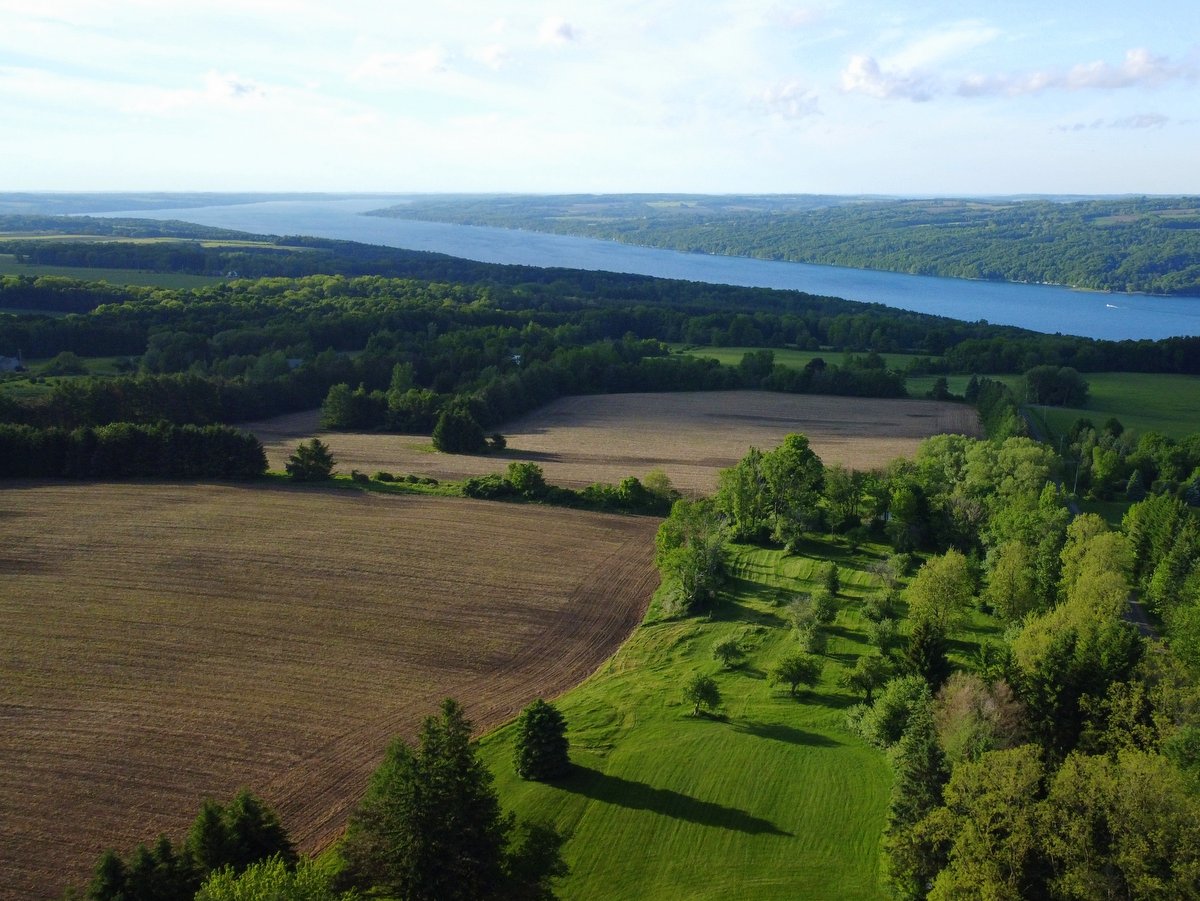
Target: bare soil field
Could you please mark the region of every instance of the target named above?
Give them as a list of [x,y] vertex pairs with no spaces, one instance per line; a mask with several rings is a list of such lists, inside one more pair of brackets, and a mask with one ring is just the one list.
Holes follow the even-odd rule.
[[311,851],[333,840],[391,738],[411,734],[446,695],[460,699],[479,728],[497,725],[537,696],[554,697],[594,672],[639,623],[657,579],[651,560],[656,520],[548,508],[341,491],[146,484],[70,485],[18,483],[0,493],[0,899],[58,898],[67,884],[84,884],[101,850],[114,846],[123,853],[163,832],[179,840],[205,796],[225,801],[242,785],[266,797],[302,849]]
[[272,468],[282,470],[286,459],[300,441],[318,435],[330,445],[343,473],[355,468],[370,474],[380,470],[450,479],[503,471],[511,460],[529,460],[542,466],[550,482],[574,488],[597,482],[615,483],[630,475],[641,477],[653,468],[663,468],[677,488],[694,494],[715,491],[718,470],[734,465],[752,444],[765,451],[778,445],[788,433],[802,432],[826,464],[838,463],[861,470],[880,466],[899,456],[910,456],[924,437],[947,432],[982,437],[976,412],[966,405],[925,400],[854,398],[739,391],[713,392],[594,395],[563,398],[498,428],[509,444],[504,454],[484,456],[443,455],[433,450],[428,438],[417,436],[320,432],[315,410],[247,425],[264,442]]

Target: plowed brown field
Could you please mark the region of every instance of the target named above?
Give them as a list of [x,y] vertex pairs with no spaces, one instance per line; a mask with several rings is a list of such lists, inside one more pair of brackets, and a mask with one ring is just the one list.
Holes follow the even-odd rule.
[[922,438],[945,432],[982,436],[976,412],[966,405],[931,401],[854,398],[738,391],[716,392],[595,395],[564,398],[498,428],[509,442],[505,453],[495,456],[461,456],[436,453],[426,437],[319,432],[315,410],[248,425],[265,444],[272,469],[280,469],[300,441],[319,434],[330,445],[343,473],[356,468],[369,474],[381,470],[453,479],[503,470],[512,459],[538,462],[550,482],[577,488],[597,481],[615,483],[628,475],[643,476],[651,469],[662,468],[681,491],[709,493],[716,488],[718,470],[734,465],[752,444],[764,450],[776,447],[789,432],[803,432],[822,461],[864,470],[880,466],[899,456],[911,456]]
[[40,484],[0,490],[0,881],[0,899],[59,898],[66,884],[86,882],[98,853],[112,845],[123,851],[162,832],[179,838],[206,795],[225,800],[243,784],[267,798],[303,849],[312,850],[332,840],[392,736],[409,734],[445,695],[460,698],[478,727],[499,723],[536,696],[554,696],[592,673],[637,625],[658,578],[651,565],[655,520],[450,499],[221,486]]

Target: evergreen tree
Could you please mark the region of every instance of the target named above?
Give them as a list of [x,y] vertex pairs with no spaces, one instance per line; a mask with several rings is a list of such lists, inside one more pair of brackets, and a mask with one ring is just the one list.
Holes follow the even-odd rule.
[[243,788],[223,810],[229,842],[226,864],[239,872],[254,862],[278,856],[288,866],[295,864],[298,858],[295,850],[277,815],[260,800]]
[[836,596],[841,587],[839,570],[835,562],[830,561],[826,564],[822,576],[822,580],[824,587],[832,596]]
[[555,707],[541,699],[537,699],[524,709],[518,720],[514,762],[517,773],[524,779],[547,781],[564,776],[570,771],[565,719]]
[[480,453],[486,449],[487,441],[482,428],[468,409],[461,405],[451,405],[441,412],[432,434],[432,444],[438,450],[446,453],[465,454]]
[[327,446],[319,439],[313,438],[309,442],[301,443],[285,465],[286,473],[295,481],[319,481],[329,479],[336,461]]
[[914,624],[905,656],[908,671],[925,679],[932,691],[936,692],[950,675],[951,665],[947,655],[948,644],[944,632],[931,620],[921,619]]
[[125,898],[127,875],[125,864],[115,850],[109,849],[102,854],[96,866],[92,880],[88,886],[85,897],[90,901],[117,901]]
[[222,806],[212,799],[206,799],[191,826],[185,844],[185,849],[199,872],[206,873],[220,869],[230,860],[232,840]]
[[926,886],[944,864],[944,850],[939,843],[930,841],[924,832],[913,828],[941,804],[943,787],[948,777],[946,761],[937,741],[931,705],[924,704],[914,710],[906,730],[894,750],[892,759],[895,775],[890,802],[884,845],[888,855],[888,878],[897,896],[904,898],[924,898]]
[[477,758],[470,742],[471,725],[455,700],[445,700],[440,715],[425,718],[416,749],[399,740],[393,743],[375,774],[346,834],[341,853],[347,865],[341,880],[346,884],[412,901],[472,901],[495,898],[544,898],[548,879],[563,872],[557,835],[547,828],[540,830],[541,842],[513,844],[515,820],[501,814],[489,771]]

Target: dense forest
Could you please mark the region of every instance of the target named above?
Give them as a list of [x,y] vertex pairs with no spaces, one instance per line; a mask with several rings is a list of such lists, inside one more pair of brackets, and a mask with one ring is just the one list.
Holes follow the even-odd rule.
[[685,251],[846,266],[926,275],[1064,285],[1106,291],[1182,295],[1200,295],[1200,198],[1123,198],[1088,200],[918,199],[638,195],[418,198],[376,213],[398,217],[548,231]]

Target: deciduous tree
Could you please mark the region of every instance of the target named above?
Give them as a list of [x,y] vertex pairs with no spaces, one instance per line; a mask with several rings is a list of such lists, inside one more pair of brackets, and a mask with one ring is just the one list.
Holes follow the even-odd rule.
[[951,549],[942,556],[932,558],[919,570],[907,589],[906,595],[909,605],[909,614],[914,622],[926,621],[936,627],[944,634],[948,634],[961,627],[965,620],[973,598],[974,580],[965,556],[957,550]]
[[792,697],[796,697],[801,684],[813,687],[819,682],[822,669],[822,663],[812,655],[801,653],[791,653],[777,662],[770,672],[771,685],[786,684]]
[[716,682],[710,675],[696,674],[684,686],[684,700],[693,705],[692,716],[700,716],[702,709],[715,710],[721,704],[721,694]]
[[853,669],[845,673],[842,679],[844,685],[854,691],[863,693],[865,697],[865,703],[871,705],[874,691],[888,680],[892,670],[882,656],[873,654],[859,656]]

